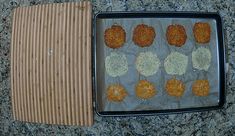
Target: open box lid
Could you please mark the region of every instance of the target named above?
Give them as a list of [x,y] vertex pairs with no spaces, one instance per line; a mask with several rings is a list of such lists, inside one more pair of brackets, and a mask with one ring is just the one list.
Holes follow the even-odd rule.
[[83,2],[73,3],[51,4],[16,8],[13,12],[12,39],[11,42],[11,77],[12,99],[13,115],[14,119],[22,121],[43,123],[52,124],[75,125],[89,126],[93,124],[92,91],[92,79],[91,56],[91,34],[92,10],[91,3],[87,1]]

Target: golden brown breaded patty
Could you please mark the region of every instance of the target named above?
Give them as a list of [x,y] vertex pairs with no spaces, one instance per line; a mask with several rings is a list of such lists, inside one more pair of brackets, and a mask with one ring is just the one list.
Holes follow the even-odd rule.
[[208,43],[210,41],[210,37],[211,29],[209,24],[207,23],[202,22],[198,22],[194,24],[193,31],[196,42],[201,43]]
[[178,80],[174,78],[173,79],[169,79],[166,83],[165,88],[168,94],[168,95],[175,96],[179,97],[182,96],[185,90],[185,86],[182,81]]
[[111,28],[107,28],[105,31],[104,37],[106,45],[109,47],[114,49],[119,48],[123,46],[126,40],[126,33],[125,31],[121,26],[117,25],[112,25]]
[[109,85],[109,87],[107,89],[107,97],[109,101],[118,102],[120,102],[124,100],[124,99],[127,95],[127,93],[125,89],[122,85],[118,84],[111,84],[113,85]]
[[133,33],[133,37],[132,39],[135,44],[141,47],[146,47],[150,46],[153,42],[156,34],[155,35],[155,31],[153,27],[143,24],[139,24],[141,25],[137,25],[134,30]]
[[210,88],[209,81],[207,80],[198,80],[194,81],[194,82],[192,86],[192,91],[194,95],[199,96],[208,96],[209,94]]
[[185,29],[182,25],[176,24],[174,25],[169,25],[167,28],[166,34],[167,40],[169,44],[177,47],[180,47],[184,45],[186,41],[187,37]]
[[146,80],[140,80],[136,86],[135,87],[136,96],[143,99],[147,99],[152,97],[156,95],[156,91],[154,85],[150,82]]

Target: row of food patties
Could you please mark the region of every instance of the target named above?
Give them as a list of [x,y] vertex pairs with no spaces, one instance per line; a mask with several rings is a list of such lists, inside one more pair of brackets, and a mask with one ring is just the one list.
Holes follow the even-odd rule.
[[[158,92],[155,85],[152,83],[146,80],[140,80],[135,86],[135,92],[136,96],[140,99],[148,99],[152,98],[158,94]],[[124,87],[120,84],[112,84],[108,86],[106,93],[107,99],[112,102],[120,102],[124,100],[128,94],[128,93]],[[178,97],[182,97],[185,91],[185,86],[183,82],[174,78],[167,80],[166,84],[165,85],[165,89],[166,93],[170,96]],[[192,94],[194,94],[195,96],[199,96],[201,97],[210,95],[209,94],[210,88],[209,81],[207,80],[195,80],[192,86]]]
[[[151,46],[153,42],[156,35],[156,33],[153,27],[144,24],[140,24],[135,27],[133,33],[132,41],[137,45],[140,47],[147,47]],[[114,49],[122,47],[126,41],[126,33],[122,26],[118,25],[112,25],[111,27],[106,29],[104,35],[105,42],[107,46]],[[179,24],[173,24],[175,25],[170,25],[167,27],[166,36],[169,45],[180,47],[184,45],[187,39],[187,35],[184,26],[183,26]],[[194,24],[193,31],[194,37],[196,42],[204,44],[209,42],[210,40],[211,29],[209,24],[205,22],[198,22]]]
[[[135,63],[135,68],[137,69],[138,73],[146,77],[151,76],[155,74],[159,71],[161,64],[161,62],[156,53],[150,52],[152,51],[149,51],[145,52],[140,52],[136,58]],[[108,75],[112,77],[117,77],[125,75],[128,71],[128,62],[127,58],[125,54],[120,52],[111,52],[111,54],[106,57],[105,60],[105,69]],[[164,60],[164,64],[165,72],[170,75],[182,75],[186,73],[188,68],[188,56],[185,55],[181,53],[174,51],[176,52],[171,52]],[[211,64],[211,58],[212,58],[210,50],[204,47],[199,47],[199,48],[192,52],[192,65],[194,69],[208,71],[209,68]]]

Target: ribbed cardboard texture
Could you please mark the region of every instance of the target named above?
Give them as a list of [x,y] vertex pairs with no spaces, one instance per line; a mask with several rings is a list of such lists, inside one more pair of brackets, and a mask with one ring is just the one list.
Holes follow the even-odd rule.
[[71,3],[53,4],[41,5],[26,7],[22,7],[16,8],[13,12],[12,39],[11,44],[11,84],[13,116],[15,120],[52,124],[75,125],[89,126],[93,124],[92,93],[91,57],[91,28],[92,10],[90,2],[85,2]]

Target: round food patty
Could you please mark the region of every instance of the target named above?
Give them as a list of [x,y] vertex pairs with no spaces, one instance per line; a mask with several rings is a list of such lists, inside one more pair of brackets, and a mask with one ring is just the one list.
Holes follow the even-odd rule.
[[185,86],[182,81],[178,80],[173,78],[174,79],[169,79],[166,83],[165,87],[166,91],[168,94],[168,95],[175,96],[179,97],[182,96],[185,90]]
[[207,80],[197,80],[193,83],[192,87],[192,91],[194,95],[199,96],[208,96],[209,94],[210,88],[209,81]]
[[169,44],[177,47],[180,47],[184,45],[186,41],[187,37],[185,29],[182,25],[176,24],[174,25],[169,25],[167,28],[166,34],[167,40]]
[[126,40],[126,33],[125,31],[121,26],[117,25],[112,25],[111,28],[107,28],[105,31],[104,37],[106,45],[111,48],[116,49],[114,48],[119,48],[123,46]]
[[136,65],[137,71],[141,74],[145,76],[150,76],[154,74],[158,71],[160,65],[160,61],[156,54],[155,54],[151,52],[143,52],[139,54],[136,60]]
[[128,70],[128,64],[126,56],[122,53],[111,52],[111,54],[110,55],[106,57],[105,61],[105,65],[106,71],[111,77],[115,77],[124,75]]
[[210,41],[211,29],[209,24],[207,23],[201,22],[197,22],[196,24],[195,22],[193,29],[194,37],[196,41],[196,42],[201,43],[208,43]]
[[134,30],[133,33],[133,37],[132,39],[135,44],[141,47],[146,47],[150,46],[153,42],[156,34],[155,35],[155,31],[153,27],[143,24],[139,24],[141,25],[137,25]]
[[113,85],[109,85],[107,89],[107,97],[109,101],[118,102],[120,102],[124,100],[124,99],[127,95],[127,93],[125,89],[122,85],[118,84],[111,84]]
[[209,49],[202,47],[201,47],[196,50],[192,52],[192,59],[193,67],[200,70],[205,70],[207,71],[209,69],[211,61],[211,53]]
[[136,86],[135,88],[136,94],[136,96],[142,99],[148,99],[156,95],[156,91],[154,85],[150,82],[146,80],[140,80]]
[[188,57],[185,55],[178,52],[171,52],[164,61],[164,67],[167,73],[167,74],[174,75],[181,75],[185,73],[187,68],[188,62]]

